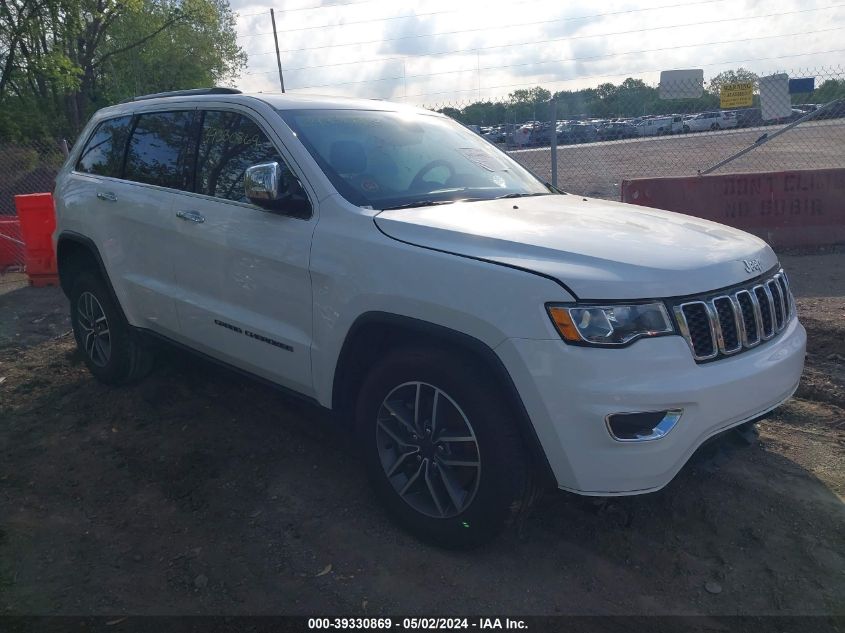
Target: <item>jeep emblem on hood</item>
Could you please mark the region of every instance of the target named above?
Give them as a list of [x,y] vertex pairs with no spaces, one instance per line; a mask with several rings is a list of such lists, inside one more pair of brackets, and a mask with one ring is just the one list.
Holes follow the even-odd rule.
[[762,267],[761,263],[759,259],[752,259],[748,260],[741,260],[744,265],[746,273],[751,273],[756,271],[762,273]]

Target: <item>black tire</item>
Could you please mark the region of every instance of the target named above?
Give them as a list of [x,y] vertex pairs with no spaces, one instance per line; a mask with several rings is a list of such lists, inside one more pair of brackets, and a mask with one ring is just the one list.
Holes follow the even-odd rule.
[[[377,495],[393,519],[421,540],[450,548],[469,548],[481,545],[499,534],[504,527],[528,508],[534,493],[534,484],[521,439],[510,414],[511,408],[502,395],[500,388],[481,364],[467,357],[437,349],[408,348],[391,352],[370,370],[360,390],[355,411],[356,432],[369,478]],[[415,508],[401,496],[388,477],[380,451],[387,450],[379,443],[377,419],[387,396],[402,384],[420,382],[443,391],[465,415],[475,436],[479,468],[474,478],[477,487],[468,504],[456,514],[444,518],[428,515]],[[439,476],[442,485],[446,476],[437,472],[436,456],[431,458],[432,480]],[[445,505],[452,503],[447,495],[442,495]],[[410,471],[415,468],[414,459],[410,459]],[[451,504],[452,513],[458,510],[457,504]],[[400,472],[396,477],[411,477]]]
[[[112,298],[111,294],[99,275],[88,272],[81,272],[75,279],[70,293],[71,319],[74,335],[77,345],[90,372],[101,382],[111,385],[127,384],[139,380],[148,374],[153,364],[153,355],[148,346],[143,343],[127,322],[120,308]],[[108,342],[108,354],[103,353],[106,337],[101,337],[101,346],[92,347],[91,329],[84,315],[86,309],[82,305],[87,301],[89,305],[94,305],[94,312],[104,315]],[[90,302],[92,296],[96,303]]]

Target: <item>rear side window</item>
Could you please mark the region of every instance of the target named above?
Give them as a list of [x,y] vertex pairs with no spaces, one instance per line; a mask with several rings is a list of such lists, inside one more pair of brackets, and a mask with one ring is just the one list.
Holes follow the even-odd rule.
[[112,177],[120,177],[126,141],[129,132],[131,117],[125,116],[104,121],[100,123],[84,148],[76,165],[76,170],[81,172]]
[[258,163],[275,161],[282,165],[286,164],[268,138],[252,120],[238,113],[217,111],[206,111],[204,117],[197,156],[196,179],[196,191],[202,194],[235,201],[248,202],[244,190],[244,175],[247,168]]
[[143,114],[139,116],[129,142],[124,178],[138,182],[176,189],[186,189],[192,152],[191,132],[193,117],[193,111],[175,111]]

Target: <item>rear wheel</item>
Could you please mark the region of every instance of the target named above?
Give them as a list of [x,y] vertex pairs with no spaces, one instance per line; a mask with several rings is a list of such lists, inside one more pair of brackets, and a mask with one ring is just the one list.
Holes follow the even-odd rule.
[[145,376],[152,367],[152,353],[137,337],[131,329],[99,275],[83,272],[76,278],[70,293],[71,321],[75,339],[84,359],[85,364],[94,376],[106,384],[122,384],[132,382]]
[[378,496],[393,518],[419,538],[447,547],[470,547],[482,544],[500,532],[510,518],[526,507],[531,497],[532,483],[520,438],[508,413],[510,406],[498,395],[500,391],[477,362],[440,350],[407,349],[390,353],[370,371],[361,389],[356,409],[356,427],[369,477]]

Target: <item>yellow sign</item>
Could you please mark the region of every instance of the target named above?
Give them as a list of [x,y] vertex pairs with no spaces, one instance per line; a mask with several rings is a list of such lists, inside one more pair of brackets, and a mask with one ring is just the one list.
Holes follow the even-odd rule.
[[753,106],[753,82],[740,82],[742,83],[726,84],[720,87],[720,107],[724,109],[730,108],[745,107]]

